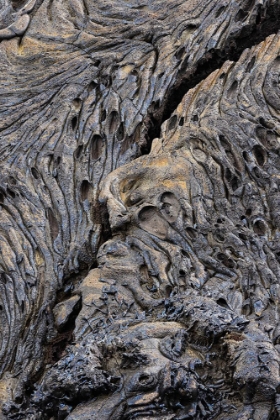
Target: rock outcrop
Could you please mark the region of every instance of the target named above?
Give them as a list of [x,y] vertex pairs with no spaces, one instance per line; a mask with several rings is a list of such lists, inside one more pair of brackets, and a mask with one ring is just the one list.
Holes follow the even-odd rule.
[[0,209],[0,320],[0,401],[4,419],[148,419],[278,419],[280,415],[280,356],[279,301],[280,245],[279,241],[280,167],[279,74],[280,70],[279,1],[202,1],[162,2],[63,1],[3,2],[0,17],[1,118]]

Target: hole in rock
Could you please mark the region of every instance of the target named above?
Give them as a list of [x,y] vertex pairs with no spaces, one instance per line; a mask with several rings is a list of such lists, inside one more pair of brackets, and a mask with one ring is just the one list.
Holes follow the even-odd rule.
[[12,176],[10,176],[9,179],[9,183],[12,185],[16,185],[17,184],[17,180]]
[[249,159],[248,154],[246,151],[243,151],[242,154],[245,161],[248,162]]
[[185,51],[185,47],[181,47],[175,54],[175,56],[177,60],[181,60],[182,57]]
[[216,18],[218,18],[222,13],[225,9],[226,7],[225,6],[221,6],[216,13]]
[[224,242],[225,240],[225,236],[219,232],[218,231],[215,235],[216,240],[219,242]]
[[76,109],[79,109],[81,105],[81,101],[82,102],[80,98],[76,98],[73,100],[73,104]]
[[47,212],[47,214],[49,222],[50,230],[52,241],[54,241],[57,237],[59,233],[59,224],[54,214],[53,210],[49,208]]
[[101,114],[101,122],[104,122],[106,118],[107,114],[106,110],[103,110]]
[[170,131],[174,129],[177,123],[177,115],[173,115],[170,120],[168,124],[168,131]]
[[121,123],[118,129],[117,128],[116,137],[118,141],[122,141],[124,136],[124,126],[122,121]]
[[236,91],[238,86],[238,82],[235,80],[232,84],[230,88],[228,90],[228,96],[231,97]]
[[243,241],[247,241],[247,236],[245,234],[239,233],[238,235],[240,239],[245,240]]
[[231,181],[231,186],[233,191],[237,190],[239,186],[239,181],[237,176],[233,176],[232,180]]
[[244,21],[248,16],[248,12],[243,10],[244,9],[240,9],[236,15],[234,20],[237,22],[240,21]]
[[90,83],[88,87],[88,90],[94,90],[96,88],[97,84],[97,83],[93,81],[91,82]]
[[83,150],[83,145],[79,145],[76,150],[75,149],[74,155],[76,159],[80,159],[78,158],[80,157]]
[[265,164],[266,160],[266,151],[259,145],[255,145],[253,148],[253,152],[258,164],[261,166],[263,166]]
[[77,126],[78,119],[76,115],[75,117],[72,118],[71,122],[72,130],[75,130]]
[[218,305],[225,308],[230,309],[225,299],[221,298],[220,298],[216,301]]
[[81,200],[83,201],[87,199],[88,199],[88,197],[91,185],[87,180],[83,180],[81,184],[80,190],[81,196]]
[[256,234],[260,236],[264,236],[266,232],[266,226],[264,222],[265,221],[260,220],[256,220],[253,225],[253,229]]
[[110,133],[115,133],[118,127],[120,122],[119,117],[119,113],[116,111],[112,111],[110,114],[108,121],[108,128]]
[[34,178],[37,179],[39,178],[39,174],[36,168],[32,167],[31,170],[31,172]]
[[251,71],[254,66],[256,59],[254,56],[250,61],[246,69],[247,74],[248,73],[251,72]]
[[7,191],[8,195],[9,195],[13,198],[17,197],[16,196],[15,192],[13,191],[9,188],[7,188]]
[[172,291],[172,287],[169,285],[167,285],[165,289],[165,297],[168,298],[171,296]]
[[92,136],[90,148],[91,152],[91,158],[94,160],[96,160],[101,156],[103,148],[103,140],[101,136],[97,134],[96,134]]
[[183,126],[184,124],[184,117],[181,117],[179,121],[179,126]]

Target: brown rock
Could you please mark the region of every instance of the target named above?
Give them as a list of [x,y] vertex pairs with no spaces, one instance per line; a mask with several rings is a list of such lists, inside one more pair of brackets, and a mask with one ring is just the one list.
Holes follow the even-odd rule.
[[[0,0],[0,77],[1,153],[0,176],[0,342],[1,404],[5,418],[22,419],[136,418],[181,419],[277,419],[279,415],[279,313],[279,135],[279,35],[266,36],[278,30],[280,1],[173,1],[125,2],[99,1],[89,2],[40,0],[25,2]],[[55,361],[47,353],[56,343],[60,349]],[[66,332],[69,340],[60,339]]]
[[71,317],[77,309],[80,302],[80,296],[72,296],[72,297],[56,305],[53,310],[55,319],[55,325],[58,331],[62,331],[69,321]]

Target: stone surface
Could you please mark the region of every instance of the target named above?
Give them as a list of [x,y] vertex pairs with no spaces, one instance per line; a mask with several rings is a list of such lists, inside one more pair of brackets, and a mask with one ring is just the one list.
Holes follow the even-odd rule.
[[[279,415],[279,241],[279,61],[279,35],[272,36],[250,50],[244,49],[263,39],[278,28],[279,1],[125,2],[60,1],[14,2],[1,0],[0,56],[1,82],[0,88],[1,140],[0,186],[1,218],[0,302],[1,360],[0,400],[4,418],[23,419],[178,419],[277,419]],[[160,138],[152,138],[159,133],[159,123],[177,106],[173,114],[163,125]],[[226,58],[240,58],[236,64]]]
[[53,312],[55,319],[55,325],[58,331],[63,331],[63,329],[67,327],[67,325],[77,310],[80,302],[80,297],[78,296],[73,296],[68,299],[58,304],[54,307]]

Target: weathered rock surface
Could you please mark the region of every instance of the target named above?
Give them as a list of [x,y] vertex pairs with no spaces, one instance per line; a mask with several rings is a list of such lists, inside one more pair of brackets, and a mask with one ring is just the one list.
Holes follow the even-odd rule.
[[[277,419],[279,415],[279,272],[279,108],[279,35],[272,36],[250,50],[246,49],[236,64],[228,61],[188,93],[162,128],[160,139],[154,139],[149,155],[150,136],[187,90],[229,57],[237,58],[245,47],[259,41],[279,26],[279,1],[138,2],[83,2],[50,0],[17,4],[3,1],[0,37],[1,68],[0,107],[1,116],[0,211],[1,283],[1,365],[0,395],[4,418],[25,419],[185,419]],[[19,27],[22,16],[28,24]]]

